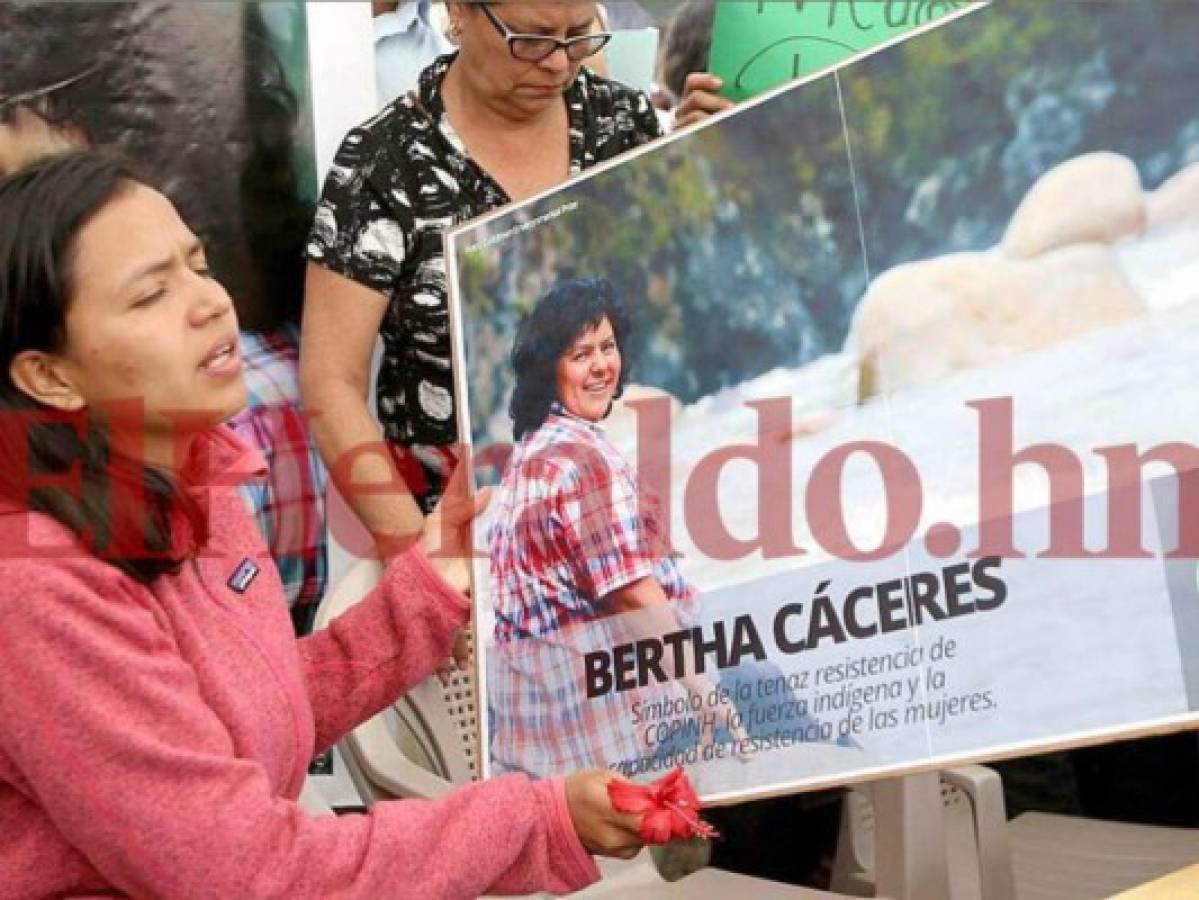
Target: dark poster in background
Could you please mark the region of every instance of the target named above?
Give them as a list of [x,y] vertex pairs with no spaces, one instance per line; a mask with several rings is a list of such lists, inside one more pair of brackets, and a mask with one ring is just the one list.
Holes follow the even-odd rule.
[[86,133],[94,143],[120,151],[171,197],[183,217],[208,246],[210,263],[235,300],[243,329],[268,330],[297,315],[302,301],[303,240],[310,221],[315,179],[304,4],[297,2],[239,3],[139,3],[0,3],[0,96],[23,94],[70,82],[39,99],[38,111],[60,125]]

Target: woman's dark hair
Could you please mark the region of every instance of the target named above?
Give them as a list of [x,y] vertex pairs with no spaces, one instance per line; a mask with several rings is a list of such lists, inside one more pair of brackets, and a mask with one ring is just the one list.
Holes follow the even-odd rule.
[[0,498],[49,515],[70,529],[97,555],[140,582],[149,583],[162,574],[178,572],[183,560],[172,544],[172,518],[181,513],[193,524],[199,521],[194,508],[163,473],[108,453],[107,427],[86,413],[67,413],[39,404],[12,381],[11,363],[22,350],[61,351],[67,342],[66,319],[76,289],[74,267],[77,237],[91,219],[132,184],[144,183],[126,164],[92,150],[49,158],[0,179],[0,374]]
[[687,75],[694,72],[705,72],[708,67],[711,42],[715,13],[715,0],[689,0],[678,8],[666,31],[660,51],[661,78],[663,86],[673,95],[675,102],[681,100]]
[[[519,324],[511,356],[516,381],[509,409],[515,438],[518,442],[525,433],[536,429],[545,421],[552,403],[557,400],[556,369],[559,359],[584,332],[599,325],[605,317],[611,323],[618,348],[623,348],[631,329],[630,317],[610,283],[603,279],[569,279],[560,281],[545,294]],[[622,395],[628,369],[623,364],[614,397]]]
[[299,182],[301,166],[298,137],[299,101],[271,41],[270,32],[259,3],[250,3],[243,6],[243,47],[246,67],[244,95],[247,152],[240,176],[240,216],[251,261],[252,289],[247,291],[249,298],[238,306],[239,321],[243,330],[271,331],[292,323],[299,325],[304,294],[304,250],[314,213],[314,204],[304,197]]

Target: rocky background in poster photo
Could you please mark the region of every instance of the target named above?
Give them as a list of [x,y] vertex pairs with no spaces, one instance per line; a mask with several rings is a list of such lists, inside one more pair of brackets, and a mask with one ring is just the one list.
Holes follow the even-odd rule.
[[[1107,323],[1160,301],[1146,292],[1165,285],[1129,285],[1113,266],[1111,252],[1138,259],[1153,255],[1186,265],[1185,245],[1164,239],[1169,228],[1194,216],[1199,200],[1199,111],[1194,94],[1199,68],[1189,37],[1199,25],[1199,9],[1190,4],[1005,0],[997,8],[973,14],[839,72],[840,88],[854,143],[856,185],[845,163],[845,140],[835,95],[823,105],[813,95],[835,89],[823,83],[806,87],[804,132],[821,140],[797,140],[786,97],[773,101],[774,114],[755,115],[753,128],[710,128],[696,138],[707,150],[699,155],[685,141],[636,164],[636,176],[614,181],[606,206],[632,213],[606,219],[604,233],[537,252],[531,244],[525,252],[540,270],[502,254],[496,267],[469,259],[464,270],[464,295],[493,297],[493,309],[473,308],[485,327],[510,336],[519,316],[556,276],[602,272],[631,296],[644,297],[652,317],[670,327],[637,334],[638,382],[657,384],[686,405],[777,366],[795,366],[851,346],[866,356],[900,352],[885,346],[886,323],[877,321],[867,289],[880,294],[900,277],[953,292],[1017,305],[1023,315],[1055,305],[1056,298],[1037,299],[1038,286],[1087,272],[1101,299],[1087,303]],[[888,357],[879,364],[893,372],[884,384],[869,370],[861,388],[865,396],[935,378],[937,372],[909,372]],[[1028,319],[1015,339],[1026,350],[1058,337],[1045,326],[1087,328]],[[865,262],[853,207],[855,190],[863,211]],[[498,406],[482,394],[472,404],[479,413]],[[701,327],[714,315],[725,317],[723,330]],[[478,342],[502,356],[506,341]],[[666,199],[657,205],[637,202],[650,194]],[[1181,276],[1169,305],[1182,299]]]

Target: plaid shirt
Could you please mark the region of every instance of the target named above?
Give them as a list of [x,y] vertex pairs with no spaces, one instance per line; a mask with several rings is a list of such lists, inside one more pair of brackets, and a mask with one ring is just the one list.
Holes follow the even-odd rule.
[[326,473],[313,444],[300,406],[298,382],[298,326],[290,324],[272,333],[242,332],[240,343],[249,398],[247,407],[229,423],[239,436],[261,452],[269,467],[266,479],[243,485],[243,494],[278,568],[298,634],[310,632],[316,608],[325,590],[327,574],[324,496]]
[[680,617],[693,613],[698,593],[685,581],[663,536],[658,503],[640,488],[635,471],[596,425],[572,416],[556,405],[541,427],[524,438],[515,449],[494,501],[496,508],[488,533],[492,598],[495,615],[495,648],[488,656],[488,698],[492,720],[491,758],[497,771],[521,770],[541,777],[638,758],[644,754],[631,726],[631,706],[637,691],[585,699],[581,654],[622,640],[613,633],[627,626],[627,615],[609,619],[608,595],[644,577],[655,577]]

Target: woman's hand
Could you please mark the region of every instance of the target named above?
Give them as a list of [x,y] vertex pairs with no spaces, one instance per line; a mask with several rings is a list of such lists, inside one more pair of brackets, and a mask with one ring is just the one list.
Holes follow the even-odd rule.
[[607,788],[609,782],[616,780],[625,781],[623,777],[612,771],[597,769],[575,773],[565,779],[566,798],[573,823],[581,843],[588,852],[598,855],[629,859],[637,855],[644,844],[639,836],[640,816],[619,812],[612,807]]
[[420,540],[420,544],[434,568],[451,586],[464,594],[469,594],[472,551],[471,524],[486,506],[490,499],[490,488],[485,488],[473,497],[469,497],[467,465],[460,462],[451,478],[446,491],[432,513],[426,518]]
[[461,628],[455,635],[450,658],[435,670],[436,675],[443,686],[448,686],[451,682],[455,671],[467,671],[473,661],[473,656],[471,634],[469,628]]
[[730,109],[735,105],[734,101],[717,94],[724,82],[719,77],[708,73],[691,73],[685,79],[683,97],[675,111],[674,131],[697,123],[717,113]]
[[[470,594],[472,554],[471,525],[490,500],[490,488],[485,488],[472,498],[467,491],[468,474],[466,464],[460,464],[456,468],[444,494],[432,513],[426,518],[420,540],[421,547],[433,567],[446,582],[465,595]],[[466,670],[472,662],[470,635],[468,629],[460,629],[455,636],[451,657],[435,671],[442,685],[448,685],[455,669]]]

